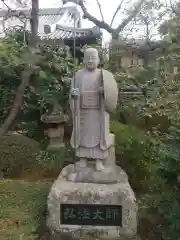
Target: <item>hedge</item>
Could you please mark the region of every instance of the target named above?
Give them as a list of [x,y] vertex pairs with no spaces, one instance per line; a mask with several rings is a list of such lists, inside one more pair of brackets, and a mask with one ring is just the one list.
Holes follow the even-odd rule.
[[122,124],[116,121],[111,121],[111,131],[115,134],[116,142],[116,160],[117,164],[121,166],[125,171],[128,174],[130,182],[133,188],[136,192],[147,191],[149,187],[150,182],[153,181],[152,177],[152,173],[154,164],[158,162],[160,157],[158,149],[158,145],[155,140],[145,135],[145,133],[135,127],[127,125]]
[[0,171],[4,171],[6,175],[6,176],[11,177],[19,175],[21,172],[35,164],[37,154],[39,153],[39,143],[25,136],[17,134],[13,134],[11,135],[7,135],[0,137]]

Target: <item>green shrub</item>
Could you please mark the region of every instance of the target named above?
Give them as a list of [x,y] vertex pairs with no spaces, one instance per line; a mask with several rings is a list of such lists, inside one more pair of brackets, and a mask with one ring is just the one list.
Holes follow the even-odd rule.
[[0,239],[5,240],[34,240],[39,239],[40,231],[43,231],[42,226],[45,226],[46,210],[46,202],[51,183],[49,182],[33,182],[29,183],[24,181],[19,181],[12,180],[8,181],[0,181],[0,204],[1,208],[0,215]]
[[36,158],[37,166],[40,170],[39,171],[39,175],[43,176],[41,177],[46,177],[54,179],[58,176],[64,166],[68,164],[72,163],[72,154],[70,149],[68,148],[62,148],[58,150],[50,151],[44,150],[39,152],[38,156]]
[[62,168],[66,165],[72,163],[72,150],[68,147],[64,149],[60,149],[57,151],[51,151],[41,150],[38,142],[25,136],[16,134],[11,135],[7,135],[0,138],[0,171],[5,171],[5,177],[16,178],[37,179],[42,179],[43,177],[48,178],[55,179],[59,174]]
[[125,170],[129,177],[130,182],[135,191],[139,191],[146,190],[147,192],[151,179],[152,181],[152,171],[154,163],[159,161],[159,155],[156,141],[145,135],[145,133],[136,128],[132,126],[124,125],[116,121],[111,121],[111,131],[115,134],[116,140],[116,160],[117,164],[121,166]]
[[[139,231],[143,239],[154,240],[175,240],[179,239],[180,233],[180,201],[179,197],[180,195],[178,190],[171,186],[171,188],[164,184],[160,186],[160,183],[158,188],[152,192],[143,197],[139,203]],[[146,227],[145,225],[146,222]]]
[[125,125],[115,121],[111,122],[111,130],[115,133],[116,139],[116,155],[117,163],[124,168],[128,175],[131,184],[134,189],[136,194],[141,193],[138,197],[139,219],[139,232],[142,240],[148,239],[149,240],[177,240],[180,235],[180,193],[178,180],[180,161],[179,153],[175,148],[171,149],[170,146],[165,145],[159,141],[157,142],[156,140],[145,135],[145,133],[131,126]]
[[[161,148],[161,159],[160,163],[156,165],[156,170],[153,174],[156,182],[151,188],[148,194],[144,196],[139,205],[140,215],[141,216],[140,220],[141,232],[143,229],[144,233],[143,236],[146,236],[146,239],[153,240],[174,240],[179,239],[180,233],[180,197],[179,180],[180,160],[179,153],[175,148],[171,149],[170,146],[162,145]],[[149,230],[144,232],[144,222],[146,221],[149,226]]]
[[35,164],[36,160],[36,157],[39,151],[39,146],[38,142],[35,141],[22,135],[14,134],[10,135],[0,137],[0,170],[4,170],[6,175],[11,177],[16,176],[17,176],[24,170],[31,167]]

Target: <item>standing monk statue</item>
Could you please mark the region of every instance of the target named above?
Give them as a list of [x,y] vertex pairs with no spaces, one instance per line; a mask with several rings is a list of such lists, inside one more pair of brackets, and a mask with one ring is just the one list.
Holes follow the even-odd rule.
[[72,81],[72,85],[70,93],[70,104],[73,117],[73,131],[71,141],[71,146],[76,149],[76,157],[80,157],[80,167],[87,167],[89,161],[95,161],[95,166],[97,171],[106,171],[106,167],[105,163],[109,156],[109,150],[114,143],[114,135],[110,134],[109,127],[110,118],[109,113],[115,111],[118,97],[118,91],[117,84],[114,78],[112,73],[103,69],[97,69],[100,61],[97,50],[93,48],[86,48],[84,55],[84,60],[85,68],[76,72],[74,79],[75,82]]

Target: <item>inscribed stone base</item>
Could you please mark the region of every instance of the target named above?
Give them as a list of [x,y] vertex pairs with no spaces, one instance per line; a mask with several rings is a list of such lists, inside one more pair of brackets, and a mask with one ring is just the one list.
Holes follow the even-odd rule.
[[[67,181],[61,173],[58,178],[54,183],[49,194],[47,203],[48,207],[48,214],[47,225],[50,230],[52,235],[52,239],[63,240],[73,240],[77,239],[92,240],[98,239],[105,240],[113,240],[117,239],[122,240],[133,240],[137,239],[136,235],[137,227],[137,209],[136,200],[133,192],[127,180],[113,184],[82,183],[77,182]],[[122,205],[122,225],[118,227],[108,226],[97,226],[71,225],[62,225],[60,215],[62,214],[60,211],[60,204],[88,204],[115,205]]]
[[76,240],[100,240],[98,239],[103,240],[141,240],[141,238],[137,235],[132,236],[134,237],[130,237],[124,236],[122,235],[115,238],[113,238],[109,235],[104,237],[99,238],[95,237],[94,236],[89,234],[89,236],[87,235],[83,237],[85,238],[80,237],[79,238],[80,234],[75,237],[74,236],[73,238],[71,233],[67,234],[66,233],[54,232],[54,234],[50,236],[49,240],[73,240],[71,239]]

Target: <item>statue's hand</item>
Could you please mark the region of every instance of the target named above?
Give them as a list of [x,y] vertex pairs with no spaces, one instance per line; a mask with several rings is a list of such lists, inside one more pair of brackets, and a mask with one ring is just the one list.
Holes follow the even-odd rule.
[[80,95],[79,89],[77,88],[72,88],[71,90],[71,94],[72,98],[77,99]]
[[104,94],[104,88],[102,87],[99,88],[99,93],[102,94]]

